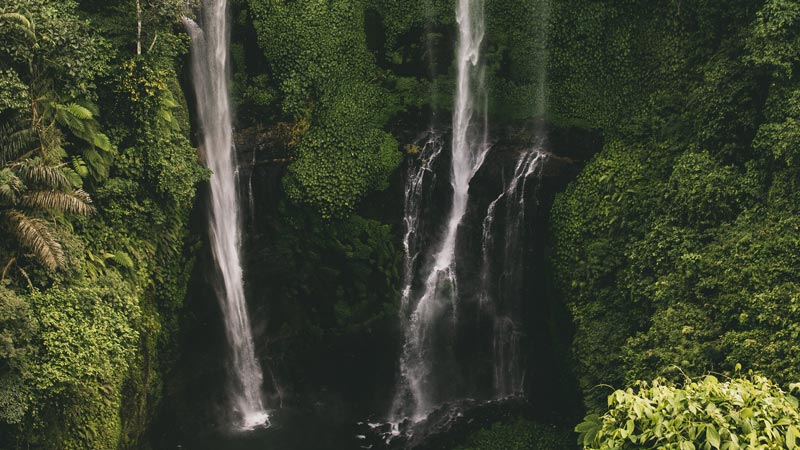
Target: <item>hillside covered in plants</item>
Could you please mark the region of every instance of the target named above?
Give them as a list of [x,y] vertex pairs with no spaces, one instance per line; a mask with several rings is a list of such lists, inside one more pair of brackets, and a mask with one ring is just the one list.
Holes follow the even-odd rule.
[[0,449],[286,449],[299,450],[404,449],[790,449],[800,447],[800,2],[791,0],[2,0],[0,15]]

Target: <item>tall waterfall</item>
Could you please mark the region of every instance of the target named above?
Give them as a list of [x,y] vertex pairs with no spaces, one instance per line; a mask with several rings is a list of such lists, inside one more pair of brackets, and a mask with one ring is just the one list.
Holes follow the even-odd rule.
[[238,419],[236,425],[242,429],[251,429],[268,423],[268,416],[263,406],[261,390],[263,375],[255,355],[254,344],[245,299],[243,273],[240,254],[242,220],[240,211],[237,173],[238,169],[232,138],[232,116],[228,92],[229,74],[229,35],[226,0],[203,0],[200,25],[186,18],[185,22],[192,39],[192,73],[197,102],[198,116],[203,133],[202,144],[207,163],[212,172],[210,183],[210,240],[220,279],[214,287],[222,312],[227,339],[230,349],[230,401]]
[[[406,266],[407,272],[402,305],[405,339],[400,365],[402,379],[390,414],[393,421],[406,417],[421,421],[441,400],[436,391],[436,383],[430,379],[436,358],[431,352],[437,333],[437,325],[447,311],[452,311],[452,317],[445,319],[456,322],[458,286],[455,268],[456,239],[459,226],[467,208],[469,184],[488,150],[486,121],[484,117],[486,96],[483,69],[480,52],[485,30],[483,0],[458,0],[456,15],[459,31],[456,60],[457,66],[457,89],[453,117],[452,161],[451,166],[452,204],[445,231],[420,297],[416,299],[412,291],[414,261],[418,255],[410,250],[415,232],[415,222],[408,217],[418,213],[410,196],[416,195],[431,158],[436,158],[440,149],[427,154],[428,162],[420,165],[418,175],[410,177],[406,205]],[[478,111],[476,105],[482,106],[482,111]]]

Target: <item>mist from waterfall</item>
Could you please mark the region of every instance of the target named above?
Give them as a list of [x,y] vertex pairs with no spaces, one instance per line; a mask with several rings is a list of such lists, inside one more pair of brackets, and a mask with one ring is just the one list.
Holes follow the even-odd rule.
[[232,137],[232,115],[229,97],[229,35],[226,0],[203,0],[200,12],[200,24],[185,18],[185,23],[192,39],[192,76],[197,102],[198,115],[203,134],[202,147],[207,164],[212,173],[210,183],[209,232],[213,256],[217,266],[219,278],[215,284],[216,294],[221,308],[230,354],[229,369],[230,375],[229,398],[236,417],[234,426],[240,429],[251,429],[268,424],[268,415],[264,408],[261,391],[263,379],[262,370],[256,358],[250,321],[248,316],[240,251],[242,219],[239,204],[238,169]]

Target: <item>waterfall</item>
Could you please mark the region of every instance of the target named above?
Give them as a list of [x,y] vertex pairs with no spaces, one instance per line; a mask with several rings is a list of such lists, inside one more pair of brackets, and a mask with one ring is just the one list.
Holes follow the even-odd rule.
[[[507,188],[489,205],[483,224],[481,283],[482,287],[480,298],[483,313],[493,318],[493,350],[495,394],[498,398],[521,394],[523,390],[524,372],[524,359],[520,348],[522,332],[516,319],[519,314],[517,300],[523,290],[524,251],[528,185],[528,179],[536,177],[533,198],[536,199],[542,171],[549,155],[541,150],[540,144],[520,156]],[[499,207],[504,213],[502,226],[497,226],[496,218]],[[495,254],[501,266],[498,277],[495,270],[494,257]],[[496,236],[503,237],[498,244]]]
[[240,254],[242,221],[240,212],[237,173],[238,169],[232,138],[232,116],[228,91],[229,75],[228,56],[229,36],[226,0],[205,0],[202,5],[200,26],[189,19],[184,20],[192,39],[192,75],[197,101],[198,116],[203,133],[202,146],[208,166],[212,172],[210,184],[209,232],[213,255],[217,265],[220,280],[215,283],[216,294],[221,308],[227,340],[230,348],[230,400],[238,419],[236,425],[242,429],[250,429],[268,424],[268,416],[263,406],[261,392],[263,374],[255,355],[254,344],[245,299],[243,273]]
[[[447,319],[457,323],[457,308],[458,287],[455,268],[455,257],[457,231],[467,208],[469,183],[482,162],[488,148],[485,109],[486,95],[480,53],[484,35],[484,0],[458,0],[456,15],[459,31],[456,60],[457,66],[457,88],[453,116],[452,161],[451,166],[452,204],[444,234],[425,282],[423,292],[418,299],[413,298],[413,265],[417,255],[409,253],[408,237],[413,237],[415,221],[408,216],[420,213],[409,207],[409,195],[415,195],[414,184],[422,179],[410,177],[407,193],[406,212],[406,282],[403,297],[403,320],[405,331],[405,342],[400,362],[401,380],[391,412],[391,420],[396,421],[406,416],[419,421],[435,407],[440,399],[434,382],[430,379],[435,361],[430,349],[434,346],[437,326],[447,310],[453,311],[451,317]],[[483,111],[476,111],[476,104],[483,106]],[[425,170],[424,162],[419,170]]]

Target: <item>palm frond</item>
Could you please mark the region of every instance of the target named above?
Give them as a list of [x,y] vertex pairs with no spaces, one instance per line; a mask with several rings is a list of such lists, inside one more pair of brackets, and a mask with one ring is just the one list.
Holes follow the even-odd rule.
[[8,166],[16,171],[26,182],[30,187],[39,186],[49,189],[58,190],[68,189],[72,188],[72,184],[68,178],[60,168],[56,166],[45,164],[38,158],[26,159]]
[[10,210],[5,213],[6,218],[9,223],[11,229],[21,246],[31,251],[39,262],[49,269],[54,270],[64,266],[65,262],[65,258],[61,245],[54,238],[50,231],[48,223],[41,219],[28,216],[22,212],[17,210]]
[[25,189],[25,185],[24,184],[15,173],[8,168],[0,169],[0,203],[5,203],[9,205],[16,204],[21,194]]
[[54,211],[72,214],[87,216],[94,212],[90,197],[85,191],[79,189],[72,192],[67,192],[48,190],[30,191],[23,195],[20,202],[24,207],[50,211]]
[[9,162],[34,149],[36,145],[37,135],[35,131],[31,128],[16,129],[14,121],[13,120],[1,125],[0,126],[0,167],[4,166]]
[[0,20],[7,21],[15,23],[20,26],[25,33],[28,38],[35,41],[36,39],[35,32],[35,28],[33,24],[25,15],[15,12],[6,13],[0,14]]

